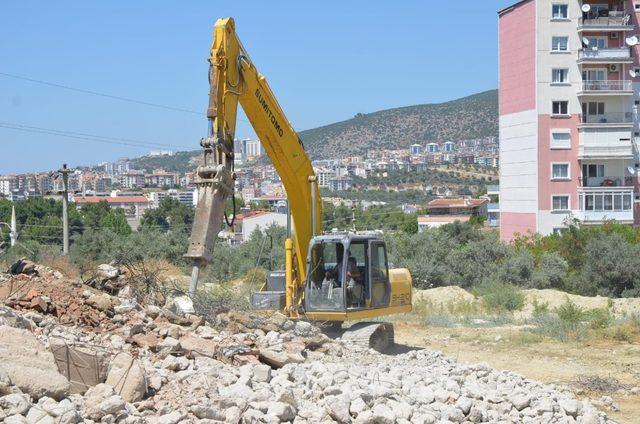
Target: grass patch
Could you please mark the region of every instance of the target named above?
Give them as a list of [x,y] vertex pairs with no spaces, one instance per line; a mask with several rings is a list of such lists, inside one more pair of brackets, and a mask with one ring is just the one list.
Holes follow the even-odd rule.
[[540,314],[532,318],[531,323],[535,326],[528,330],[535,334],[555,339],[562,342],[577,341],[585,340],[588,334],[587,326],[581,322],[574,322],[561,319],[558,314],[548,313],[546,314]]
[[477,287],[476,292],[483,300],[485,306],[488,310],[497,312],[508,311],[514,311],[522,309],[525,299],[524,295],[520,289],[512,284],[497,282],[493,282],[489,283],[484,283]]

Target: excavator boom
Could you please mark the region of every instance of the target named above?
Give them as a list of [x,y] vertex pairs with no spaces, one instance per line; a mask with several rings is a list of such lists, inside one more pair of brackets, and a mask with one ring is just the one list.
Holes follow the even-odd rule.
[[[312,236],[321,232],[322,222],[322,206],[311,162],[304,149],[303,143],[284,114],[264,76],[259,73],[236,35],[234,19],[224,18],[215,22],[214,39],[210,55],[210,89],[207,116],[210,122],[210,133],[201,143],[204,153],[204,164],[199,167],[197,175],[198,203],[188,251],[185,256],[194,262],[190,295],[194,296],[200,267],[211,260],[216,237],[221,228],[226,199],[233,194],[233,146],[238,102],[241,105],[260,141],[282,181],[288,200],[295,233],[295,238],[287,240],[287,271],[289,280],[296,280],[298,285],[305,281],[307,249]],[[301,299],[302,291],[294,293],[288,290],[287,303],[290,308]]]

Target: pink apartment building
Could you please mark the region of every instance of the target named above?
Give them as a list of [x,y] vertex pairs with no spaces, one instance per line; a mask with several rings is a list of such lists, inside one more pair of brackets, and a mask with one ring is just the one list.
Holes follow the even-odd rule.
[[500,199],[500,228],[502,240],[510,241],[516,233],[536,232],[544,235],[563,230],[571,220],[577,219],[584,224],[598,224],[610,219],[629,224],[640,224],[637,142],[640,138],[637,110],[640,100],[640,44],[635,45],[634,35],[639,34],[640,0],[609,1],[547,0],[525,0],[499,11],[499,63]]

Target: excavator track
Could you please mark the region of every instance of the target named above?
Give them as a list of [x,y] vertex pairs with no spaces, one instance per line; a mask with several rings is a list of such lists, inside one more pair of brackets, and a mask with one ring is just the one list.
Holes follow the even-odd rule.
[[357,345],[370,348],[382,353],[390,349],[394,344],[394,329],[393,324],[382,322],[359,322],[344,330],[341,336],[342,340],[357,344]]

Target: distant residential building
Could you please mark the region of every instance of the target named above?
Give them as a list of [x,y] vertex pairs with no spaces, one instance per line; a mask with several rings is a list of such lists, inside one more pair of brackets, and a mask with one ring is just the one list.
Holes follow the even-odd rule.
[[148,156],[152,157],[167,156],[173,156],[175,153],[171,150],[154,150],[150,151]]
[[178,174],[174,173],[167,172],[163,170],[155,170],[153,173],[144,175],[144,183],[146,186],[159,187],[172,187],[178,184],[179,180]]
[[332,191],[341,191],[348,190],[353,186],[353,181],[351,178],[343,177],[336,177],[338,178],[333,178],[329,180],[329,189]]
[[4,176],[0,178],[0,194],[7,197],[11,195],[13,191],[18,189],[17,178],[14,176]]
[[453,152],[455,149],[455,143],[450,141],[444,143],[444,152]]
[[197,191],[195,190],[186,191],[180,190],[168,190],[166,191],[157,191],[148,193],[148,197],[150,201],[150,207],[155,208],[159,206],[160,201],[168,196],[177,200],[182,204],[189,206],[197,206]]
[[413,155],[418,155],[422,153],[423,152],[423,148],[422,145],[418,144],[412,144],[410,147],[410,154]]
[[428,203],[427,207],[429,211],[428,215],[418,216],[418,223],[419,231],[424,231],[425,228],[434,228],[451,223],[456,221],[465,222],[469,221],[473,216],[480,216],[487,217],[487,211],[488,199],[458,198],[452,199],[435,199]]
[[120,176],[120,183],[121,187],[126,188],[143,188],[145,184],[145,175],[141,171],[131,170]]
[[238,214],[235,219],[232,233],[223,234],[223,237],[227,238],[230,244],[239,244],[248,241],[250,238],[252,233],[257,230],[263,231],[271,226],[275,225],[279,226],[286,227],[287,223],[287,217],[286,213],[279,213],[271,212],[257,211],[246,214]]
[[330,179],[334,177],[335,173],[331,170],[327,168],[317,168],[314,170],[317,178],[319,188],[320,187],[329,187],[330,183]]
[[428,143],[426,147],[426,151],[429,153],[436,153],[439,151],[439,147],[438,144],[434,143]]
[[140,195],[134,196],[106,196],[74,197],[73,200],[79,207],[83,207],[85,205],[98,203],[105,200],[111,208],[120,208],[125,211],[125,215],[129,218],[141,218],[144,212],[149,206],[149,200],[147,197]]

